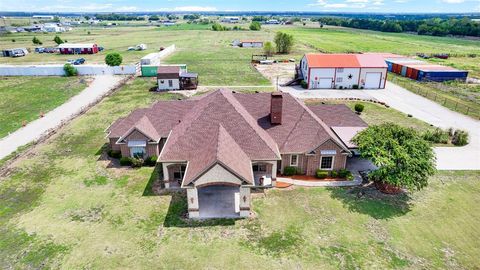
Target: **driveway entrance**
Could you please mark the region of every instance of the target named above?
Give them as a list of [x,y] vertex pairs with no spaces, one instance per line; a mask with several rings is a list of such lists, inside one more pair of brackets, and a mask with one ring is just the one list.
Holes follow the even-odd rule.
[[239,201],[239,186],[226,186],[216,185],[214,186],[209,186],[201,188],[198,188],[199,206],[199,218],[232,218],[239,217],[239,211],[238,207]]

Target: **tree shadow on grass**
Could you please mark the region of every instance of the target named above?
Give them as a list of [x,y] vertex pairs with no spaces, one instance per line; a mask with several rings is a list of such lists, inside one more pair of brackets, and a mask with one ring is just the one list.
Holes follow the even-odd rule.
[[345,188],[329,188],[330,196],[335,199],[340,200],[350,211],[365,214],[377,219],[388,219],[404,215],[411,211],[411,198],[406,192],[394,195],[390,195],[382,193],[372,186],[361,186],[363,187]]

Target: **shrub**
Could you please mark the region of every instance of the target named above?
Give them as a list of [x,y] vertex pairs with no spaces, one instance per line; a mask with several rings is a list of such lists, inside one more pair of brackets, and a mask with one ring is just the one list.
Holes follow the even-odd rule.
[[302,80],[301,83],[300,82],[302,88],[307,89],[308,87],[308,83],[304,80]]
[[357,113],[359,113],[363,112],[364,108],[364,105],[359,103],[358,103],[356,104],[355,104],[354,108]]
[[38,38],[34,36],[32,40],[33,43],[36,44],[40,45],[43,44]]
[[349,172],[347,169],[340,169],[338,172],[338,177],[341,178],[346,178]]
[[155,156],[147,157],[149,158],[145,159],[145,162],[144,162],[146,166],[155,166],[157,161],[158,157],[154,155]]
[[320,179],[324,179],[328,177],[328,171],[326,171],[318,169],[316,172],[316,177]]
[[333,178],[337,178],[338,176],[338,172],[334,170],[330,172],[330,176]]
[[259,22],[255,21],[254,21],[250,24],[249,29],[253,31],[257,31],[261,30],[261,24]]
[[12,39],[12,42],[16,42],[16,40],[14,39]]
[[57,35],[56,35],[53,40],[57,45],[64,43],[64,41]]
[[144,164],[144,160],[140,158],[131,158],[131,166],[134,168],[139,168]]
[[275,52],[275,50],[272,43],[269,41],[267,41],[264,46],[264,51],[265,55],[270,56],[272,56]]
[[111,150],[110,149],[107,153],[109,157],[119,159],[117,158],[121,158],[121,152],[119,151]]
[[463,146],[468,144],[468,136],[469,138],[468,132],[461,130],[456,130],[452,138],[452,144],[456,145],[457,146]]
[[354,84],[353,86],[352,84],[352,89],[357,89],[360,87],[356,84]]
[[440,129],[441,128],[436,128],[435,130],[431,131],[432,130],[427,130],[422,136],[423,139],[430,142],[434,143],[438,143],[447,144],[450,136],[449,135],[449,131],[445,131]]
[[121,157],[120,160],[120,165],[123,166],[131,166],[132,164],[132,159],[129,157]]
[[286,176],[291,176],[296,174],[297,172],[297,168],[292,166],[288,166],[284,168],[284,173],[282,173]]
[[118,66],[122,63],[123,59],[122,57],[119,53],[115,52],[114,52],[106,55],[105,59],[105,63],[110,66]]
[[64,65],[65,76],[69,77],[70,76],[76,76],[78,73],[75,67],[73,66],[69,63],[68,63]]

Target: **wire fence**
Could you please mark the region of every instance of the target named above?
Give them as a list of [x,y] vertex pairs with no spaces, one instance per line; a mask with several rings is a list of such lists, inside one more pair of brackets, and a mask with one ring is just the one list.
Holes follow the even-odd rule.
[[439,104],[452,110],[472,117],[480,120],[480,110],[469,105],[452,97],[447,96],[446,93],[441,92],[450,92],[458,90],[440,83],[430,82],[423,82],[421,83],[412,81],[408,81],[393,77],[391,80],[394,83],[408,90],[431,100]]

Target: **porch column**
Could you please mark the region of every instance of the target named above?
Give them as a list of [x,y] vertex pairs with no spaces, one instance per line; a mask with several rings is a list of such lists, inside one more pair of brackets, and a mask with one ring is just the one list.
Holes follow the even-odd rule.
[[199,218],[199,209],[198,196],[198,192],[197,188],[189,188],[188,187],[187,192],[188,210],[189,218]]
[[272,164],[272,181],[275,181],[276,180],[277,166],[277,162],[275,161],[270,163]]
[[164,184],[166,189],[170,188],[169,177],[168,166],[172,164],[170,163],[162,163],[163,177]]
[[250,187],[240,187],[240,204],[239,202],[240,210],[240,216],[243,217],[249,217],[250,215],[250,204],[251,200]]

